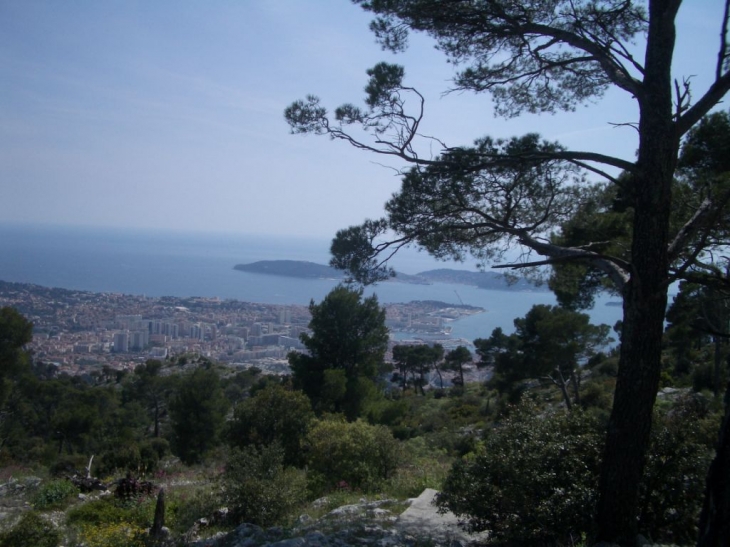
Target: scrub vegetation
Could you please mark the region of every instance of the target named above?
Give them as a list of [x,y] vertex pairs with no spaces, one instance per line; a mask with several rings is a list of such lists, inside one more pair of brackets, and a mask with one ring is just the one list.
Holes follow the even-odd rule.
[[[430,487],[439,490],[438,505],[457,514],[471,531],[489,530],[493,545],[574,545],[594,535],[599,472],[615,380],[616,349],[605,346],[606,330],[589,324],[580,313],[540,305],[515,322],[515,334],[505,335],[499,330],[476,342],[476,352],[400,346],[398,362],[390,359],[381,335],[385,317],[376,299],[363,299],[360,291],[339,286],[319,304],[312,304],[312,331],[303,339],[319,351],[291,355],[291,376],[265,377],[257,368],[236,372],[196,356],[142,364],[134,373],[110,377],[107,383],[88,385],[73,377],[40,377],[23,347],[28,337],[16,338],[12,373],[6,374],[4,410],[2,456],[5,485],[24,484],[24,477],[39,477],[18,495],[29,501],[34,511],[20,511],[4,520],[0,545],[149,545],[159,488],[165,488],[165,523],[172,539],[182,545],[193,536],[228,530],[243,522],[265,526],[294,526],[301,514],[320,517],[334,508],[363,499],[404,501]],[[641,531],[655,541],[690,544],[696,541],[706,475],[714,452],[723,407],[705,370],[715,359],[713,338],[688,329],[695,351],[677,344],[679,322],[668,328],[663,393],[656,408],[649,457],[641,487]],[[6,307],[0,327],[26,333],[31,323]],[[325,339],[342,317],[363,319],[347,336]],[[488,382],[469,382],[469,373],[478,367],[493,371]],[[569,384],[569,398],[555,380],[557,374],[580,377],[580,383]],[[95,479],[112,493],[86,488]],[[312,373],[325,380],[312,383]],[[686,307],[687,294],[677,300]]]

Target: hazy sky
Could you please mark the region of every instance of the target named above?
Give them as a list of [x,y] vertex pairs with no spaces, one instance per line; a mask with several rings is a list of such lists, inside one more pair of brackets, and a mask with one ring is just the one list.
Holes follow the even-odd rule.
[[[637,143],[633,130],[608,125],[637,120],[633,102],[615,91],[594,106],[555,116],[525,116],[511,120],[495,119],[487,95],[442,94],[449,86],[451,68],[426,37],[414,38],[408,54],[396,56],[381,51],[368,29],[369,15],[345,0],[212,0],[208,1],[120,0],[0,0],[0,222],[19,222],[298,235],[329,238],[336,230],[382,214],[382,205],[400,185],[387,161],[322,137],[290,135],[282,113],[287,104],[312,92],[331,108],[345,102],[362,102],[367,69],[383,59],[404,64],[408,83],[422,90],[427,99],[425,133],[435,134],[451,146],[466,144],[485,134],[507,137],[535,130],[574,149],[603,151],[631,159]],[[714,72],[723,3],[716,0],[691,0],[681,10],[676,77],[691,77],[698,98]]]

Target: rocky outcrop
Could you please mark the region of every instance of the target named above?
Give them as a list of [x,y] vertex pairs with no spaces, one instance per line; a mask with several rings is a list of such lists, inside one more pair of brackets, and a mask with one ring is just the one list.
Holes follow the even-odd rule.
[[462,547],[476,542],[484,537],[470,536],[459,528],[457,518],[452,514],[439,514],[432,502],[437,491],[428,488],[417,498],[409,500],[409,507],[399,515],[390,509],[397,503],[392,500],[360,501],[360,503],[338,507],[316,521],[305,515],[299,517],[297,525],[288,531],[276,526],[266,530],[251,524],[242,524],[231,532],[188,543],[189,547],[330,547],[360,546],[389,547],[428,545],[435,547]]

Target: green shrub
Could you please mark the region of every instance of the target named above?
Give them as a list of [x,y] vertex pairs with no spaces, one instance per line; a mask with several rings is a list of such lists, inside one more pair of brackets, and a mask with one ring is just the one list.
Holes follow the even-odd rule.
[[86,456],[75,454],[77,455],[62,456],[53,462],[49,469],[50,475],[58,477],[69,475],[72,475],[80,470],[85,468],[88,462],[88,458]]
[[714,452],[714,443],[719,425],[718,420],[719,416],[709,413],[703,402],[695,396],[684,399],[665,411],[659,410],[655,412],[651,436],[651,443],[641,487],[642,507],[640,517],[640,530],[655,541],[678,544],[694,544],[697,539],[699,516],[704,498],[705,480]]
[[585,410],[592,408],[603,410],[610,410],[612,403],[614,385],[612,380],[608,382],[597,380],[586,382],[581,391],[580,398],[580,405]]
[[24,514],[20,520],[13,528],[6,532],[0,534],[0,547],[58,547],[60,540],[60,535],[53,525],[45,520],[35,512],[30,511]]
[[234,413],[234,418],[229,425],[229,440],[233,446],[241,448],[248,446],[262,446],[277,443],[284,449],[284,464],[289,465],[303,465],[302,448],[303,442],[314,416],[308,397],[299,391],[290,391],[279,385],[269,385],[238,405]]
[[159,459],[161,459],[170,453],[170,446],[169,442],[165,439],[160,437],[161,438],[154,438],[150,439],[147,443],[156,453]]
[[438,498],[439,505],[466,519],[469,528],[474,531],[490,530],[491,536],[495,541],[524,545],[571,544],[592,530],[603,435],[594,420],[578,411],[570,414],[558,413],[537,417],[537,410],[533,404],[525,401],[507,417],[499,428],[491,432],[476,453],[457,462],[450,473]]
[[152,524],[156,500],[155,497],[144,497],[135,500],[123,501],[110,498],[105,498],[91,501],[75,507],[68,511],[66,518],[67,524],[83,529],[90,527],[96,527],[113,524],[125,524],[141,528],[147,528]]
[[120,523],[125,521],[126,515],[123,508],[117,506],[111,499],[98,499],[83,504],[73,508],[67,512],[66,524],[83,526],[85,525],[98,526],[103,524]]
[[140,470],[142,461],[139,447],[135,444],[126,444],[117,447],[102,454],[96,472],[102,476],[129,471],[136,473]]
[[65,479],[55,479],[41,485],[32,497],[31,504],[36,509],[43,510],[63,507],[72,499],[78,496],[79,490],[69,481]]
[[139,472],[145,474],[152,473],[157,470],[160,458],[157,448],[152,443],[146,442],[139,445],[140,461]]
[[143,528],[133,526],[126,523],[116,523],[114,524],[104,524],[97,526],[84,527],[80,535],[84,545],[87,547],[145,547],[145,540],[147,536]]
[[183,533],[190,529],[197,520],[204,517],[208,518],[217,510],[221,508],[224,504],[222,496],[218,489],[212,489],[208,487],[199,487],[173,491],[167,501],[166,509],[172,513],[172,518],[165,521],[167,526],[177,533]]
[[306,480],[304,472],[293,468],[283,468],[284,450],[276,444],[261,447],[249,446],[235,453],[228,462],[223,476],[224,498],[232,512],[232,517],[240,522],[248,522],[264,527],[282,523],[291,512],[306,499]]
[[307,438],[308,446],[309,468],[313,489],[319,492],[346,483],[347,486],[368,491],[375,489],[385,480],[392,476],[401,459],[401,447],[386,427],[370,425],[362,421],[350,422],[328,420],[315,423]]
[[384,398],[379,398],[368,402],[366,407],[365,414],[367,421],[373,424],[385,425],[391,427],[398,427],[402,420],[408,412],[408,405],[405,399],[398,399],[392,400]]
[[452,457],[448,456],[445,450],[440,449],[430,446],[422,435],[402,443],[404,456],[400,465],[392,478],[388,479],[382,486],[384,494],[391,498],[403,499],[416,497],[422,493],[424,489],[429,488],[440,490],[453,461]]
[[[694,391],[699,392],[706,390],[712,390],[714,386],[714,364],[708,362],[697,365],[692,375],[692,387]],[[726,382],[724,382],[724,368],[723,366],[720,381],[720,386],[724,386]]]
[[[493,430],[474,454],[460,460],[452,469],[437,502],[466,520],[471,530],[490,530],[493,541],[519,545],[573,544],[578,538],[591,536],[597,491],[597,483],[603,434],[595,412],[540,414],[533,403],[525,402],[507,417],[498,429]],[[698,516],[703,502],[704,480],[712,455],[719,416],[710,412],[700,397],[694,396],[673,404],[660,405],[655,414],[645,470],[640,489],[640,532],[654,541],[687,544],[696,542]]]

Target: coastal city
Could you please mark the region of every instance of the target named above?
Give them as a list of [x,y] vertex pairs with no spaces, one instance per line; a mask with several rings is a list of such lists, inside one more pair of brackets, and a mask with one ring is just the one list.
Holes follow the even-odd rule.
[[[114,371],[130,370],[149,359],[181,359],[194,355],[237,368],[255,366],[269,373],[279,374],[288,373],[287,354],[292,351],[305,351],[298,335],[306,331],[311,316],[306,306],[262,304],[212,298],[147,297],[114,293],[99,293],[42,287],[35,284],[0,282],[0,307],[13,306],[34,324],[31,348],[35,361],[60,374],[93,376]],[[387,325],[391,333],[391,347],[396,344],[442,343],[447,348],[469,342],[449,337],[449,323],[464,316],[482,312],[482,308],[429,301],[385,305]]]

